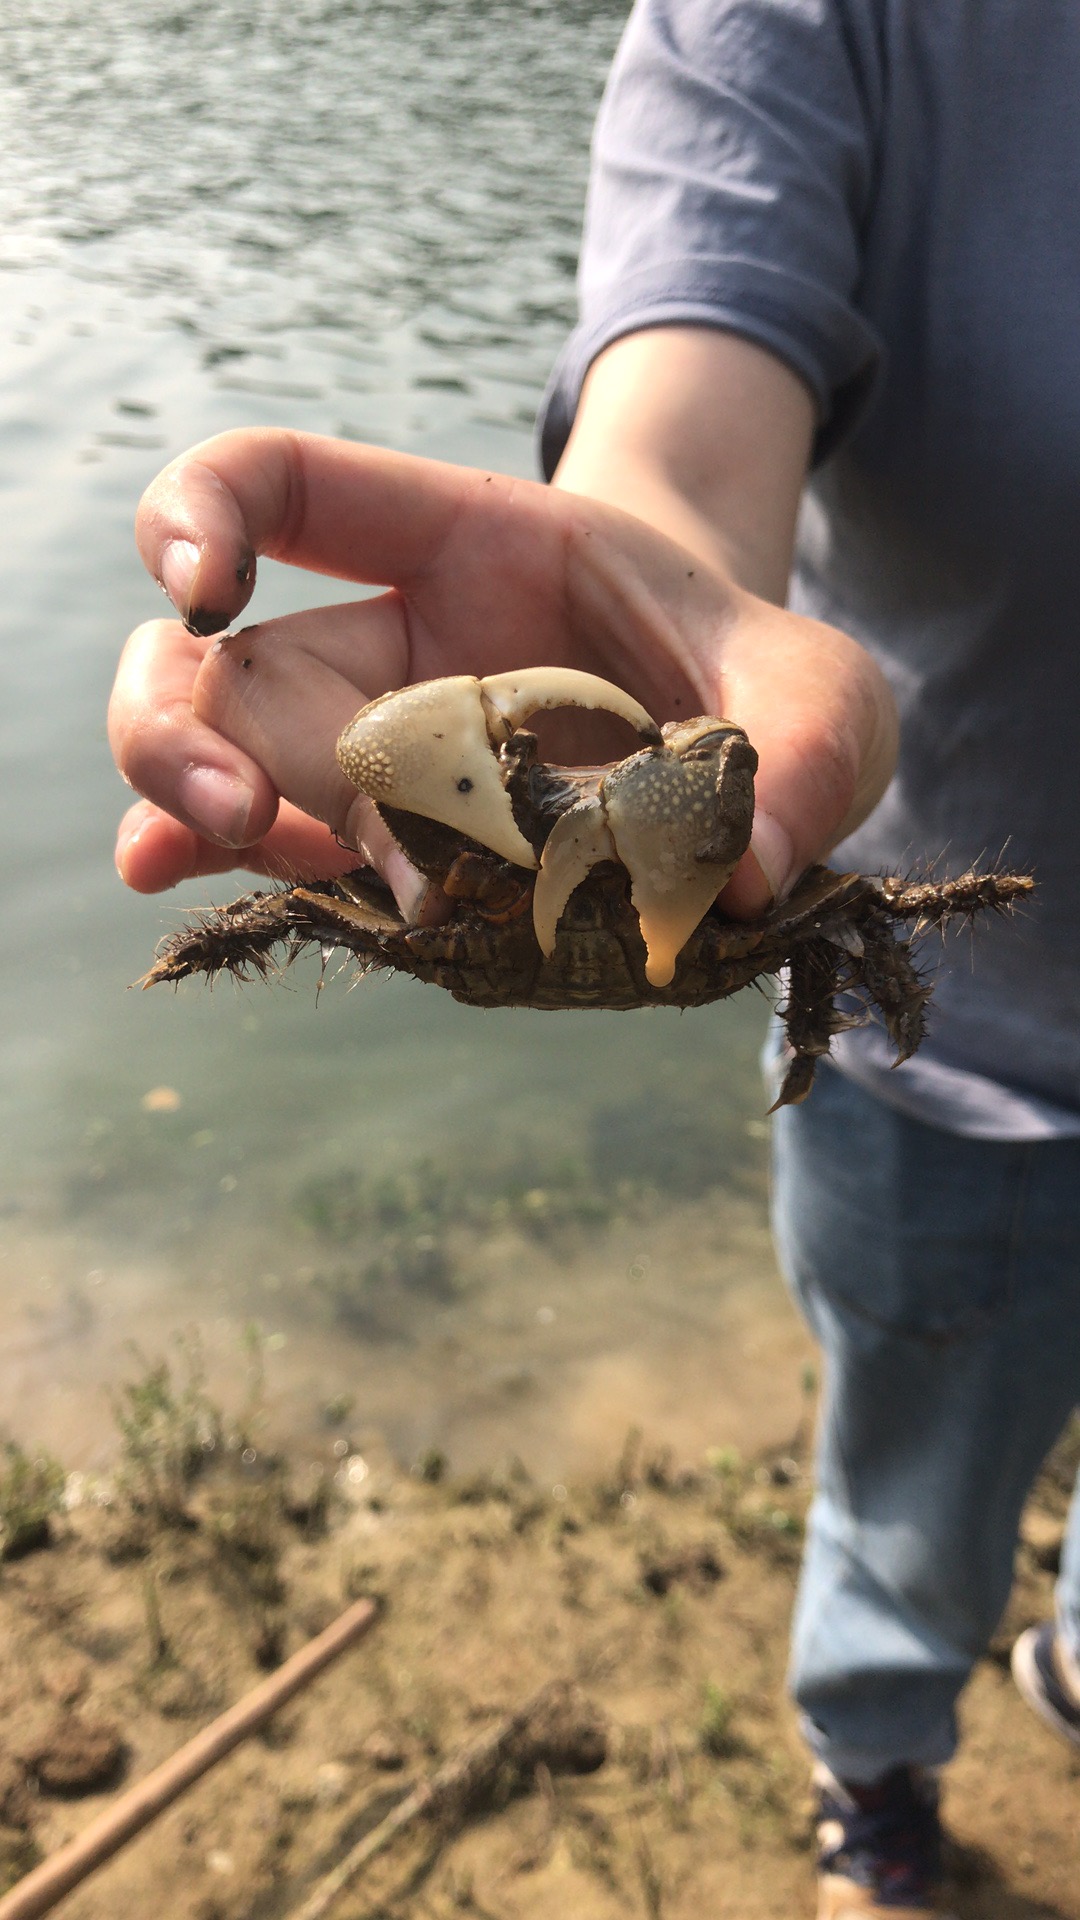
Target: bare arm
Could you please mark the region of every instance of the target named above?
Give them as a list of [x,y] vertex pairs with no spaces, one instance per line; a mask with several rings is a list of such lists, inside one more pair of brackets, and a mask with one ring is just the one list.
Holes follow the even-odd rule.
[[605,350],[589,370],[572,433],[555,478],[556,486],[623,508],[660,530],[756,595],[780,605],[786,597],[797,511],[807,469],[815,420],[814,402],[804,383],[777,357],[733,333],[710,328],[670,326],[624,336]]

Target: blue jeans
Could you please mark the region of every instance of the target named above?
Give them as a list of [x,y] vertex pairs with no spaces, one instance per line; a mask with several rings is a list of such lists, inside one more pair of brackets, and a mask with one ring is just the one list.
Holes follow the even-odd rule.
[[[1013,1144],[962,1138],[905,1117],[823,1066],[807,1104],[778,1113],[774,1139],[774,1231],[788,1281],[823,1352],[824,1376],[815,1501],[812,1507],[793,1632],[791,1682],[810,1744],[840,1778],[870,1783],[899,1762],[940,1765],[955,1751],[957,1697],[1005,1609],[1022,1504],[1040,1465],[1080,1397],[1080,1138]],[[1058,1588],[1058,1629],[1080,1659],[1080,1496],[1074,1496]]]

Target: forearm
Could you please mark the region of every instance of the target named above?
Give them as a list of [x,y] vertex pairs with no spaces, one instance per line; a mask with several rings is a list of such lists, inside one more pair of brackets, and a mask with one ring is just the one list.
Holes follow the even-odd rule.
[[[700,558],[729,596],[728,612],[707,634],[688,624],[686,657],[695,659],[699,681],[713,683],[714,708],[743,723],[760,754],[754,851],[775,882],[844,837],[879,798],[891,772],[896,752],[896,715],[889,688],[868,654],[838,631],[783,611],[791,568],[796,520],[817,420],[811,393],[783,361],[740,337],[714,328],[654,328],[615,342],[594,363],[585,385],[573,431],[554,484],[632,513]],[[777,822],[797,850],[789,859],[775,832]],[[763,816],[770,817],[771,861]]]
[[742,587],[781,605],[786,597],[796,518],[815,424],[813,399],[801,380],[778,358],[735,334],[701,327],[662,327],[623,337],[601,354],[587,376],[573,431],[554,480],[558,487],[621,507],[662,531]]

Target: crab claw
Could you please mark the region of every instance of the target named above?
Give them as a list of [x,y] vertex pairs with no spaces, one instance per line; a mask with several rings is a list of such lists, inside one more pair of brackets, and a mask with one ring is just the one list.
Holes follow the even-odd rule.
[[621,689],[598,676],[576,669],[561,667],[534,667],[515,672],[488,676],[479,682],[485,707],[496,711],[511,731],[536,712],[572,706],[606,711],[626,720],[649,744],[658,745],[662,737],[660,729],[644,708]]
[[519,866],[536,867],[535,851],[517,827],[494,748],[501,735],[493,737],[479,679],[464,674],[421,683],[382,695],[362,709],[342,734],[337,745],[337,759],[347,778],[377,804],[381,802],[434,819],[471,837]]
[[557,925],[573,891],[587,876],[592,867],[602,861],[618,859],[600,797],[593,796],[572,806],[558,818],[544,846],[533,898],[533,924],[537,941],[545,958],[551,958],[555,948]]
[[753,775],[757,758],[742,729],[723,721],[700,719],[667,727],[661,748],[638,753],[617,764],[601,781],[597,794],[562,813],[545,844],[534,895],[534,930],[546,958],[554,951],[557,923],[574,889],[599,861],[616,859],[626,868],[646,950],[646,977],[654,987],[667,987],[674,975],[678,955],[732,874],[749,841],[753,812]]
[[566,668],[540,667],[479,679],[466,674],[437,679],[385,694],[361,709],[337,743],[337,758],[346,777],[373,800],[433,819],[463,833],[517,865],[536,869],[537,855],[516,824],[496,750],[523,720],[539,710],[570,706],[599,707],[627,719],[646,739],[659,740],[659,730],[644,709],[618,688],[593,675]]
[[699,861],[685,824],[668,817],[642,818],[635,808],[621,809],[616,801],[608,807],[608,826],[619,857],[631,877],[631,900],[638,915],[641,932],[646,948],[646,977],[655,987],[666,987],[673,979],[678,955],[734,871],[734,862],[716,866]]
[[641,753],[615,767],[603,783],[602,794],[607,822],[617,851],[631,878],[631,895],[647,950],[646,977],[654,986],[666,987],[673,978],[679,953],[733,873],[749,841],[753,813],[752,778],[757,759],[742,730],[722,721],[697,721],[672,730],[668,748],[656,754]]

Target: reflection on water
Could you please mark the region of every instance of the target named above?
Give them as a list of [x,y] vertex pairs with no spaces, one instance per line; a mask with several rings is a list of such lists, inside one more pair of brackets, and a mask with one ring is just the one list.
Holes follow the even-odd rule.
[[[214,0],[204,5],[9,0],[0,20],[0,458],[4,699],[0,704],[0,820],[3,839],[0,1124],[0,1319],[13,1424],[47,1414],[78,1448],[99,1372],[113,1371],[126,1332],[148,1339],[193,1316],[218,1326],[222,1351],[250,1312],[279,1332],[281,1390],[296,1425],[315,1419],[322,1375],[370,1377],[369,1404],[405,1447],[450,1425],[466,1446],[490,1435],[481,1381],[509,1366],[522,1326],[536,1342],[534,1291],[574,1276],[550,1338],[538,1411],[517,1410],[549,1452],[577,1445],[568,1370],[574,1353],[626,1353],[632,1375],[651,1346],[675,1356],[714,1323],[721,1284],[769,1272],[762,1232],[761,1098],[754,1062],[762,1010],[751,998],[694,1016],[479,1015],[409,982],[331,983],[316,1004],[313,970],[274,990],[131,994],[162,929],[210,889],[200,882],[166,903],[124,897],[111,870],[111,830],[123,797],[104,746],[104,701],[121,636],[161,605],[133,555],[129,524],[137,493],[166,458],[201,436],[245,421],[299,426],[528,474],[536,398],[573,309],[573,268],[591,115],[624,9],[572,0],[519,4]],[[301,1216],[313,1180],[403,1178],[426,1157],[459,1192],[492,1193],[503,1179],[547,1192],[571,1163],[597,1192],[646,1194],[561,1248],[540,1245],[512,1221],[452,1222],[454,1274],[440,1289],[401,1275],[380,1297],[377,1366],[371,1318],[334,1309],[325,1248]],[[263,567],[255,614],[349,596],[350,588]],[[625,1290],[642,1236],[653,1248],[648,1286]],[[337,1262],[362,1272],[364,1229]],[[472,1358],[440,1367],[439,1339]]]

